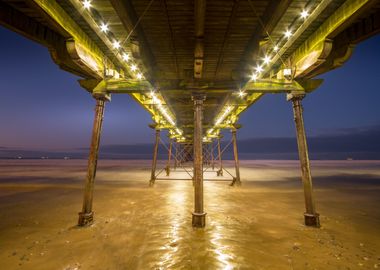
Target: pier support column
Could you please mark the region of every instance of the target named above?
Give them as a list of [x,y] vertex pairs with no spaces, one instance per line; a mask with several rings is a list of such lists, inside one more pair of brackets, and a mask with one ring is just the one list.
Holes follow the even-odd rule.
[[301,101],[305,95],[296,95],[288,94],[287,98],[292,101],[293,106],[294,118],[296,129],[298,149],[300,162],[301,166],[302,176],[302,181],[304,190],[305,204],[306,208],[306,212],[304,213],[305,225],[318,227],[320,226],[319,215],[316,211],[313,196],[312,182],[312,178],[310,168],[310,163],[308,155],[308,150],[305,131],[304,127],[303,114],[303,110],[302,106]]
[[222,160],[221,145],[220,143],[221,137],[220,135],[217,139],[217,146],[218,152],[219,166],[219,170],[217,172],[217,176],[223,176],[223,167]]
[[204,212],[203,199],[203,173],[202,150],[202,118],[203,102],[206,96],[202,95],[193,95],[194,105],[194,139],[193,137],[194,161],[193,165],[194,167],[194,211],[192,214],[192,227],[205,227],[205,219],[206,213]]
[[175,156],[174,161],[174,169],[175,171],[177,167],[178,157],[178,149],[179,145],[177,141],[175,144],[175,151],[174,158]]
[[155,129],[155,142],[153,154],[152,164],[151,175],[150,184],[151,186],[155,183],[156,177],[155,175],[157,162],[158,149],[160,136],[160,129],[156,128]]
[[238,155],[237,140],[236,135],[237,131],[237,127],[236,127],[231,130],[232,134],[233,151],[234,155],[235,167],[235,175],[236,175],[231,184],[233,187],[233,185],[237,185],[239,186],[241,185],[240,176],[240,172]]
[[172,139],[169,138],[169,143],[168,158],[167,165],[165,169],[166,169],[166,175],[169,176],[170,174],[171,159],[172,149]]
[[215,166],[214,153],[214,149],[213,145],[214,147],[214,143],[212,140],[211,147],[211,167],[214,172]]
[[88,165],[87,174],[85,182],[83,203],[82,212],[79,213],[78,226],[87,226],[93,224],[93,215],[92,206],[93,198],[94,182],[96,174],[98,155],[99,146],[103,120],[105,103],[106,99],[104,98],[96,98],[96,102],[95,113],[90,150],[88,161]]

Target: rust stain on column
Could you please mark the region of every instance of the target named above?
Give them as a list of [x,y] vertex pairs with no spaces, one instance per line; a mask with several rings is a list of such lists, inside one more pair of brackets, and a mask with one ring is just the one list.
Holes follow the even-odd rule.
[[203,102],[206,96],[202,95],[197,95],[193,96],[194,102],[194,140],[193,144],[194,152],[194,164],[193,162],[194,170],[194,211],[192,214],[192,223],[193,227],[205,227],[205,219],[206,213],[204,212],[203,199],[203,173],[202,150],[202,118]]
[[319,215],[316,211],[313,196],[312,182],[312,178],[310,168],[310,163],[308,155],[308,150],[305,131],[304,127],[303,114],[303,110],[301,102],[303,96],[292,96],[291,99],[293,105],[294,119],[296,128],[298,149],[300,162],[301,166],[302,176],[302,180],[304,191],[306,211],[304,214],[305,221],[305,225],[309,226],[313,226],[320,227]]
[[158,146],[159,145],[160,131],[159,129],[155,129],[155,142],[153,155],[152,164],[151,177],[150,181],[150,185],[153,185],[155,181],[156,177],[155,175],[157,162]]
[[235,171],[236,175],[231,185],[241,185],[240,176],[240,172],[238,155],[237,140],[236,136],[237,130],[238,129],[234,128],[231,131],[232,133],[233,149],[235,165]]
[[96,174],[98,155],[99,145],[101,132],[104,113],[105,100],[101,99],[97,99],[96,102],[95,113],[90,150],[88,161],[88,168],[86,180],[85,185],[82,211],[79,214],[78,226],[86,226],[92,224],[93,220],[93,216],[92,205],[93,197],[94,181]]

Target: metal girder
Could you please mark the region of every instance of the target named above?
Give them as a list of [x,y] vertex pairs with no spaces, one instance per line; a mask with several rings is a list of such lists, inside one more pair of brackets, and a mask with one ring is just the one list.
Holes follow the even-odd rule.
[[[240,70],[247,70],[249,65],[250,65],[258,53],[260,41],[265,37],[266,37],[268,33],[272,32],[275,27],[278,23],[281,18],[287,10],[292,1],[293,0],[272,0],[266,9],[261,19],[264,25],[258,25],[257,29],[252,33],[254,33],[251,38],[249,42],[241,59],[241,63]],[[250,1],[251,9],[253,4]]]
[[295,69],[295,77],[303,77],[325,61],[331,51],[332,42],[329,38],[336,33],[340,31],[345,25],[345,24],[350,22],[360,10],[373,1],[369,0],[347,0],[327,19],[323,23],[301,46],[297,48],[295,52],[288,58],[291,60],[292,65]]
[[204,34],[205,16],[206,10],[206,0],[195,0],[195,7],[194,5],[195,12],[195,16],[194,20],[195,26],[195,38],[194,61],[194,78],[198,78],[196,79],[202,78],[203,65],[204,57],[204,44],[203,40]]
[[279,80],[273,79],[261,79],[263,80],[252,81],[248,82],[243,89],[245,92],[252,93],[274,93],[295,92],[300,92],[304,94],[305,90],[301,85],[294,81]]
[[[70,37],[72,38],[67,45],[67,48],[72,59],[85,69],[89,71],[92,76],[96,78],[102,78],[104,71],[104,62],[106,58],[108,63],[112,63],[103,53],[99,48],[83,31],[77,24],[59,5],[56,1],[42,0],[33,0],[48,16],[52,18],[57,25],[67,32]],[[115,68],[113,64],[111,65]]]

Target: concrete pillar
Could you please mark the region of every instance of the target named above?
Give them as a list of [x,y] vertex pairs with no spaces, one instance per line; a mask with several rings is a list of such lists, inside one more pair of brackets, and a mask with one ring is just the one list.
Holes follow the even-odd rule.
[[83,203],[82,210],[79,214],[79,218],[78,223],[79,226],[87,226],[92,224],[93,220],[93,215],[92,206],[93,198],[94,182],[96,174],[98,155],[99,145],[103,120],[105,103],[105,99],[96,98],[96,102],[95,113],[90,150],[88,161],[88,165],[87,174],[85,182]]
[[152,165],[151,174],[150,185],[152,185],[155,183],[156,177],[155,175],[157,162],[158,149],[160,136],[160,130],[156,128],[155,131],[155,142],[153,154]]
[[217,140],[218,155],[219,163],[219,170],[217,172],[217,176],[223,176],[223,168],[222,159],[221,146],[220,142],[221,138],[220,135]]
[[310,168],[310,164],[308,154],[308,150],[305,131],[304,127],[303,114],[303,110],[301,102],[303,95],[289,95],[288,97],[292,102],[293,106],[294,118],[296,129],[298,149],[302,175],[302,181],[304,190],[305,204],[306,208],[306,212],[304,213],[305,225],[309,226],[313,226],[320,227],[319,215],[316,211],[313,196],[312,182],[312,178]]
[[171,161],[172,147],[172,139],[169,138],[169,143],[168,158],[166,169],[166,175],[169,176],[170,174]]
[[238,129],[234,128],[230,131],[232,132],[232,137],[233,149],[235,165],[235,173],[236,175],[231,184],[232,185],[241,185],[240,176],[240,172],[238,154],[237,141],[236,134],[237,130]]
[[193,162],[194,170],[194,211],[192,214],[192,227],[205,227],[205,219],[206,213],[204,212],[203,199],[203,173],[202,150],[202,141],[203,137],[202,130],[202,118],[203,102],[206,96],[202,95],[193,95],[194,105],[194,136],[193,140],[194,156],[194,164]]

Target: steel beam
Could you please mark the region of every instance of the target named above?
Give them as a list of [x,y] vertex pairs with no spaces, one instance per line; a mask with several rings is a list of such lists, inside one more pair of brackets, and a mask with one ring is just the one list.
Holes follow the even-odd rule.
[[304,213],[305,225],[319,227],[320,225],[319,219],[319,215],[316,211],[313,196],[312,182],[312,178],[310,168],[310,163],[308,155],[308,150],[305,131],[304,127],[303,114],[303,110],[301,102],[303,95],[289,95],[287,100],[291,100],[293,105],[294,119],[296,128],[298,149],[302,175],[302,181],[304,190],[305,204],[306,208],[306,212]]
[[192,227],[205,227],[206,220],[205,219],[206,213],[204,212],[203,199],[203,173],[202,150],[202,116],[203,102],[206,96],[202,95],[193,95],[194,105],[194,140],[193,144],[194,152],[194,164],[193,162],[194,170],[194,181],[193,179],[194,187],[194,211],[192,214]]
[[205,22],[206,4],[206,0],[195,0],[195,4],[194,9],[195,16],[194,20],[195,26],[195,38],[194,61],[194,78],[198,79],[202,78],[203,65],[204,57],[204,40],[203,42],[204,34]]
[[151,175],[150,184],[151,186],[154,185],[156,177],[155,173],[156,171],[157,161],[158,149],[160,137],[160,129],[155,128],[155,142],[153,154],[152,164]]
[[99,145],[102,127],[103,118],[104,114],[105,100],[98,98],[96,99],[95,116],[93,126],[92,136],[89,156],[88,161],[88,166],[87,175],[85,183],[84,195],[83,202],[82,212],[79,213],[78,226],[87,226],[93,224],[93,215],[92,206],[93,198],[94,182],[96,174],[98,155]]

